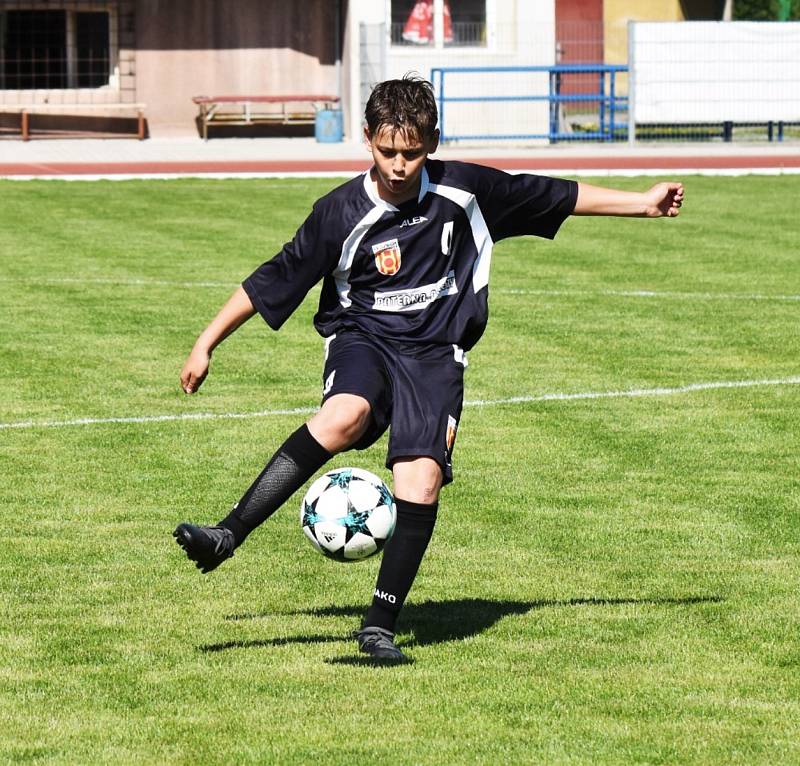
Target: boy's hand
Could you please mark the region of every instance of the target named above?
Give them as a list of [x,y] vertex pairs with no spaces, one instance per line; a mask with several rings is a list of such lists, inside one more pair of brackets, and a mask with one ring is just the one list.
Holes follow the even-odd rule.
[[188,394],[196,393],[208,374],[212,352],[220,343],[257,312],[245,291],[240,285],[228,300],[211,323],[201,334],[196,341],[184,365],[180,376],[182,389]]
[[191,352],[184,365],[180,375],[181,385],[185,393],[190,394],[195,393],[202,384],[208,374],[211,357],[209,353],[201,349],[194,348]]
[[655,185],[648,191],[644,193],[648,201],[648,217],[674,217],[679,214],[684,195],[684,189],[683,184],[676,182],[663,182]]

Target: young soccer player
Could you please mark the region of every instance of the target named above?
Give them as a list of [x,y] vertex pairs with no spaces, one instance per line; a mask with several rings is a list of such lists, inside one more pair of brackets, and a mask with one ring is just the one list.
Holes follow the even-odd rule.
[[356,637],[361,651],[378,660],[403,661],[405,657],[394,642],[394,626],[433,533],[441,487],[452,480],[452,456],[461,411],[466,353],[479,340],[486,326],[489,271],[493,244],[507,237],[529,234],[552,239],[568,215],[602,215],[656,217],[678,215],[684,193],[681,183],[658,183],[645,193],[610,190],[572,181],[524,174],[514,175],[474,164],[430,160],[438,142],[436,103],[430,82],[408,76],[376,85],[366,106],[365,138],[375,166],[319,199],[291,242],[244,281],[197,340],[180,374],[184,392],[196,393],[208,373],[212,350],[257,312],[277,331],[318,281],[324,281],[314,325],[325,340],[322,403],[317,413],[287,438],[230,513],[215,526],[178,525],[173,534],[190,559],[205,573],[212,571],[337,452],[369,447],[390,427],[386,466],[392,470],[397,512],[396,532],[385,547],[371,606]]

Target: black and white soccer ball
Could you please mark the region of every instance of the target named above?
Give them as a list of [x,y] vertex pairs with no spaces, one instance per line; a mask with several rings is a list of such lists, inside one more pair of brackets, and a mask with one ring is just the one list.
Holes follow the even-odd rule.
[[342,468],[327,472],[312,483],[301,502],[300,519],[303,532],[317,551],[330,558],[343,562],[362,560],[379,552],[394,532],[396,520],[396,507],[392,494],[384,482],[374,474],[360,468]]

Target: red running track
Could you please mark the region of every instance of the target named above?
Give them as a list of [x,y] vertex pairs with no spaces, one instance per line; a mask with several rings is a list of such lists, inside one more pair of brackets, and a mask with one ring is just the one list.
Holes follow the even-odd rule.
[[[367,158],[360,160],[208,161],[92,163],[0,163],[0,176],[35,176],[50,177],[84,175],[116,175],[236,173],[354,173],[366,170],[370,164]],[[800,153],[783,155],[679,156],[602,156],[538,157],[534,156],[465,158],[469,161],[509,170],[573,170],[577,169],[610,171],[617,170],[679,169],[684,170],[719,170],[800,168]]]

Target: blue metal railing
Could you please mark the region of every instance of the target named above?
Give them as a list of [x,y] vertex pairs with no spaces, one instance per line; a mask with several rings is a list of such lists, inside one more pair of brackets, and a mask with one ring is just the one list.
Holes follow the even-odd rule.
[[[547,139],[552,142],[568,140],[591,140],[612,141],[616,138],[625,138],[627,134],[627,122],[616,122],[616,116],[628,110],[628,98],[616,94],[616,76],[621,73],[627,73],[628,67],[624,65],[576,64],[570,65],[536,66],[462,67],[435,67],[430,72],[438,104],[440,133],[443,141],[463,140],[512,139]],[[546,100],[549,104],[548,133],[480,134],[451,134],[446,131],[446,105],[454,103],[517,102],[524,101],[540,102]],[[461,96],[447,96],[445,76],[449,74],[502,74],[538,73],[548,73],[548,93],[508,96],[487,95]],[[598,111],[598,129],[593,131],[567,132],[560,129],[559,106],[568,103],[596,103]],[[596,74],[598,91],[593,93],[562,93],[562,78],[566,75],[587,75]]]

